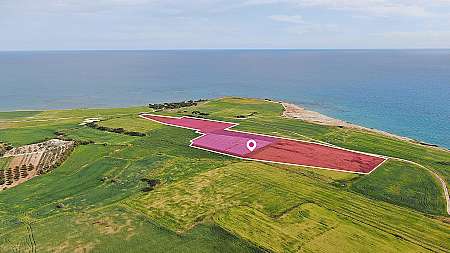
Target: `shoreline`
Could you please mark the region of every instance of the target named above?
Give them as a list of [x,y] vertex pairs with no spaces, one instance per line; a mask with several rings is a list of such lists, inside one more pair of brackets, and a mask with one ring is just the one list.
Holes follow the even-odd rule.
[[[311,123],[322,125],[339,127],[360,130],[366,131],[383,135],[392,138],[399,140],[405,141],[409,143],[439,150],[439,151],[450,152],[447,148],[432,144],[429,144],[406,137],[401,136],[386,132],[381,130],[364,127],[341,120],[330,117],[314,111],[309,110],[297,105],[281,101],[279,103],[283,106],[284,110],[282,116],[288,118],[296,119]],[[412,163],[421,167],[430,172],[438,181],[440,183],[443,190],[443,196],[445,200],[446,206],[446,211],[449,216],[450,214],[450,199],[449,190],[446,182],[436,171],[421,164],[411,161],[399,158],[393,157],[388,158],[390,159],[394,159]]]
[[407,137],[398,135],[381,130],[362,126],[351,123],[325,115],[315,111],[309,110],[303,107],[289,102],[279,101],[279,102],[284,108],[282,116],[288,118],[296,119],[304,121],[310,123],[328,126],[361,130],[379,134],[392,138],[426,147],[434,148],[445,151],[450,152],[450,150],[444,147],[438,145],[417,140]]
[[[299,105],[288,102],[260,98],[263,100],[281,104],[284,108],[282,116],[287,118],[298,119],[307,122],[320,125],[337,127],[361,130],[380,134],[395,139],[404,141],[421,146],[428,147],[450,152],[449,148],[436,144],[414,139],[409,137],[402,136],[378,129],[362,126],[328,116],[315,111],[313,111]],[[59,111],[66,111],[79,109],[80,110],[90,110],[94,109],[99,110],[106,109],[129,108],[148,107],[145,105],[130,105],[132,106],[120,107],[85,107],[75,108],[53,109],[21,109],[9,111],[0,111],[0,113],[27,112]],[[6,120],[4,121],[0,120],[0,123],[17,123],[25,121],[23,120],[10,121]],[[32,117],[28,117],[29,121],[42,121],[40,120],[33,120]],[[225,96],[219,98],[232,97],[234,96]]]

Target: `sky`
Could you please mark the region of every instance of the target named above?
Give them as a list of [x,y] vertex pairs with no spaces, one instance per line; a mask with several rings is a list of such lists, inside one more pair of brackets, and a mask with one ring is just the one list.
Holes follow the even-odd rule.
[[286,48],[316,49],[365,48],[450,48],[450,0],[50,0],[0,0],[0,51],[11,50],[79,50],[104,49],[172,49]]

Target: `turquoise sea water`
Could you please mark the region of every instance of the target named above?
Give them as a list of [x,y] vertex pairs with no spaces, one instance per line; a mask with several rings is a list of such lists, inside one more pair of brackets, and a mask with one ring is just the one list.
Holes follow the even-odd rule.
[[189,51],[90,51],[50,52],[0,52],[0,111],[27,109],[69,108],[80,107],[104,107],[138,105],[157,102],[216,97],[230,95],[286,100],[326,114],[358,124],[441,145],[450,148],[450,50],[193,50]]

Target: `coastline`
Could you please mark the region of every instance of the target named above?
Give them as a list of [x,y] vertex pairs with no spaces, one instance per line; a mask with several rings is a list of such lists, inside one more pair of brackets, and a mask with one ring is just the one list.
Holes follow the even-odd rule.
[[281,101],[279,103],[283,106],[284,110],[282,116],[288,118],[296,119],[311,123],[322,125],[361,130],[376,133],[392,138],[408,142],[419,145],[437,149],[445,151],[450,152],[450,150],[444,147],[434,144],[428,143],[403,136],[398,135],[381,130],[362,126],[347,122],[339,119],[333,118],[315,111],[309,110],[301,106],[287,102]]
[[[383,135],[395,139],[409,142],[410,143],[426,147],[433,148],[445,151],[450,152],[449,148],[436,144],[414,139],[408,137],[402,136],[381,130],[362,126],[328,116],[315,111],[313,111],[299,105],[283,101],[278,101],[266,98],[265,101],[268,101],[281,104],[284,109],[282,115],[283,117],[301,120],[307,122],[320,125],[330,126],[360,130],[366,131]],[[26,110],[21,109],[9,111],[0,111],[0,113],[23,112],[37,112],[57,110],[60,111],[68,111],[76,109],[85,110],[89,110],[96,109],[100,110],[105,109],[130,108],[147,107],[144,105],[132,105],[128,107],[116,107],[112,106],[108,107],[87,107],[75,108],[53,109],[24,109]],[[27,120],[0,120],[0,123],[18,123],[26,121],[48,121],[45,119],[34,119],[34,117],[27,117]],[[223,96],[226,97],[234,97],[232,96]]]
[[[437,149],[446,152],[450,152],[450,150],[443,147],[431,144],[427,144],[410,138],[397,135],[393,134],[380,130],[365,127],[354,124],[330,117],[314,111],[308,110],[300,106],[293,104],[285,102],[280,101],[279,103],[283,106],[284,110],[282,116],[288,118],[296,119],[311,123],[329,126],[335,126],[345,128],[349,128],[359,130],[367,131],[380,134],[388,137],[400,140],[409,142],[409,143]],[[388,157],[391,159],[398,160],[414,164],[421,167],[429,172],[432,176],[436,178],[441,185],[443,192],[443,196],[445,200],[446,204],[446,211],[449,216],[450,214],[450,198],[449,189],[445,180],[434,170],[421,164],[408,160],[395,157]]]

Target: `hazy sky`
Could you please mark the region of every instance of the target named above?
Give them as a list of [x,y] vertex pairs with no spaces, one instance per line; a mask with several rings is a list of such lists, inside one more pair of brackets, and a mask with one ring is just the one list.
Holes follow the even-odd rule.
[[220,48],[450,48],[450,0],[241,0],[61,0],[0,0],[0,50],[126,49]]

